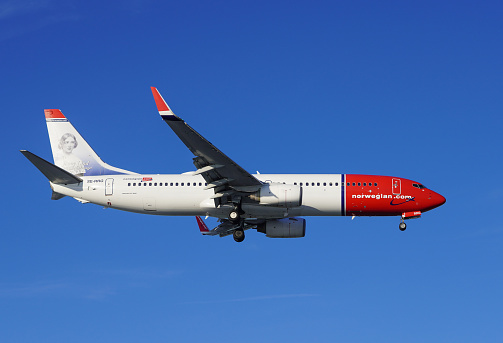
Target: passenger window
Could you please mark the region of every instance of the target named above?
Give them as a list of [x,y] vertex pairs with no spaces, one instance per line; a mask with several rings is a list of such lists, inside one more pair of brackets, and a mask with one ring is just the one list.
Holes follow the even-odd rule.
[[366,183],[363,183],[363,186],[366,186]]
[[318,181],[317,186],[320,186],[320,183]]
[[131,186],[131,183],[128,183],[128,186]]
[[303,184],[304,183],[300,182],[300,186],[303,186]]
[[357,185],[353,182],[352,185],[353,186]]
[[297,185],[296,181],[295,183],[294,181],[294,185]]
[[173,186],[173,183],[171,181],[170,186]]
[[205,187],[206,186],[209,184],[205,183]]
[[312,182],[311,185],[314,186],[315,184],[316,183]]
[[377,186],[377,183],[374,183],[374,186]]
[[184,183],[181,183],[181,186],[184,186]]
[[189,183],[188,181],[187,186],[190,186],[190,182]]
[[168,186],[168,183],[166,181],[165,186]]
[[351,183],[347,182],[347,186],[350,186],[350,184]]
[[338,182],[337,183],[336,181],[335,186],[338,186]]
[[157,186],[157,183],[154,183],[154,186]]
[[174,184],[177,186],[180,184],[178,183]]
[[199,186],[202,186],[202,183],[200,181]]

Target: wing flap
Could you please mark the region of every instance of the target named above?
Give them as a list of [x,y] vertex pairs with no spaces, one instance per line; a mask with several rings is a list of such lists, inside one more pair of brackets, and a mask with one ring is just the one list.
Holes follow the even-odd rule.
[[219,235],[222,237],[232,233],[232,232],[238,225],[234,224],[229,221],[224,221],[212,230],[209,230],[207,226],[204,222],[200,216],[196,216],[196,218],[200,232],[204,235],[211,235],[209,236]]
[[223,167],[223,165],[209,165],[207,166],[199,169],[192,175],[197,175],[205,173],[207,173],[216,169]]
[[211,230],[209,230],[207,226],[204,222],[200,216],[196,216],[196,218],[200,232],[204,235],[208,235],[213,236],[218,235],[221,237],[227,236],[232,234],[236,229],[240,228],[246,230],[256,227],[260,223],[264,221],[250,219],[245,221],[242,225],[238,223],[234,223],[229,220],[222,220],[218,226]]

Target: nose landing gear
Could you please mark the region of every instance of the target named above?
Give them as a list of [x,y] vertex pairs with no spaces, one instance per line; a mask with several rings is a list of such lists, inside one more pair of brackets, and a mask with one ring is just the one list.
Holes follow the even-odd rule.
[[399,228],[401,231],[405,231],[407,226],[406,225],[404,221],[405,220],[412,219],[416,219],[421,217],[421,211],[413,211],[411,212],[406,212],[402,213],[401,220],[400,225],[399,223]]

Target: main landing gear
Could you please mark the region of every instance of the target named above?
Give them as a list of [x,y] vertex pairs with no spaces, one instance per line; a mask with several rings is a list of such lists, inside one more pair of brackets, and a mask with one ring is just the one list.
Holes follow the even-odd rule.
[[399,225],[399,229],[402,231],[405,231],[407,226],[403,219],[402,219]]
[[245,239],[244,228],[244,221],[245,220],[241,219],[241,215],[245,213],[244,212],[241,207],[241,197],[235,197],[233,200],[234,207],[233,208],[229,214],[229,219],[234,225],[239,226],[233,232],[233,237],[236,242],[241,242]]
[[233,237],[236,242],[242,242],[245,238],[245,234],[243,229],[241,228],[237,229],[233,232]]
[[233,222],[238,222],[240,219],[240,212],[238,208],[236,206],[229,214],[229,220],[231,220]]
[[241,215],[245,213],[244,212],[241,207],[241,197],[235,197],[233,200],[233,208],[229,214],[228,216],[230,221],[234,223],[239,223],[241,219]]

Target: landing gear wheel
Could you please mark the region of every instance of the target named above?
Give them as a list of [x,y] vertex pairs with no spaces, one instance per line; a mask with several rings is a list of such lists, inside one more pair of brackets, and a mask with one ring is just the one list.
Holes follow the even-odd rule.
[[239,221],[240,217],[239,212],[236,208],[236,210],[232,210],[229,214],[229,219],[234,222],[235,222]]
[[242,229],[238,229],[233,232],[233,237],[236,242],[241,242],[245,239],[245,235],[243,230]]
[[401,222],[399,225],[399,229],[402,231],[405,231],[406,229],[406,224],[405,222]]

